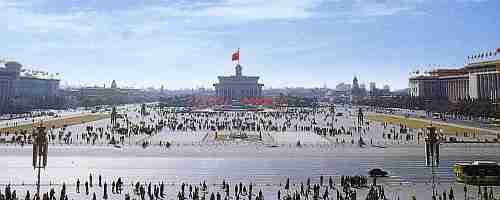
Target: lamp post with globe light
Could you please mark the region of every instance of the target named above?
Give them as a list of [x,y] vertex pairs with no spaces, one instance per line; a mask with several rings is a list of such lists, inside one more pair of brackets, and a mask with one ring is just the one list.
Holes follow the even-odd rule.
[[34,169],[38,169],[37,178],[37,195],[39,198],[40,186],[40,178],[41,168],[45,168],[47,166],[48,144],[46,129],[42,124],[40,124],[33,133],[33,158],[32,162]]

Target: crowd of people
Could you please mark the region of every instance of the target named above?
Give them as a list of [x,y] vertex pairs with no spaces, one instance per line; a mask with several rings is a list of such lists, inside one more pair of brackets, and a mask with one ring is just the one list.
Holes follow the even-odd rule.
[[[111,145],[124,144],[127,138],[134,139],[153,136],[159,134],[165,134],[179,132],[232,132],[236,131],[254,133],[258,135],[271,132],[286,134],[292,132],[313,133],[322,137],[329,138],[337,144],[354,143],[361,139],[365,143],[375,144],[381,142],[385,144],[418,143],[424,139],[424,129],[410,129],[404,124],[375,123],[368,120],[361,122],[354,117],[357,113],[348,109],[337,109],[337,113],[342,111],[343,115],[337,116],[328,109],[317,109],[313,110],[301,109],[291,109],[287,111],[253,112],[177,112],[160,108],[149,108],[151,112],[139,112],[139,110],[131,110],[119,115],[121,117],[114,123],[95,124],[91,122],[84,127],[69,129],[67,127],[59,128],[48,127],[47,131],[50,144],[70,144],[100,145],[107,144]],[[3,139],[15,143],[25,144],[31,142],[31,134],[27,131],[21,132],[8,132],[0,133],[0,141]],[[144,146],[144,141],[137,141],[133,144]],[[147,143],[159,145],[160,141],[148,141]],[[171,144],[175,141],[161,141],[164,144]],[[464,137],[471,135],[464,133]]]
[[[93,145],[100,144],[124,144],[126,139],[135,138],[134,143],[146,147],[153,144],[169,148],[175,141],[168,141],[160,140],[152,141],[138,138],[149,138],[156,135],[178,133],[177,137],[182,137],[185,132],[209,132],[216,133],[237,131],[245,133],[256,133],[262,141],[262,133],[287,134],[292,132],[315,134],[335,144],[354,143],[358,140],[361,147],[367,141],[373,145],[378,141],[391,142],[417,142],[423,140],[423,130],[409,128],[403,124],[375,123],[367,120],[361,123],[352,118],[356,114],[347,109],[339,112],[347,113],[342,116],[336,116],[327,109],[321,110],[292,110],[285,112],[172,112],[154,108],[149,114],[142,112],[134,111],[123,114],[121,119],[114,124],[107,123],[99,124],[90,123],[80,128],[48,128],[49,143],[70,145],[75,144]],[[126,199],[136,199],[147,200],[162,199],[175,196],[176,199],[210,200],[245,199],[263,200],[264,196],[261,190],[254,189],[255,184],[250,183],[246,185],[241,183],[232,185],[224,180],[218,189],[210,188],[204,181],[198,184],[181,183],[176,193],[167,193],[165,182],[151,183],[143,183],[136,181],[125,184],[120,176],[115,179],[105,180],[99,174],[95,185],[93,181],[96,177],[91,173],[88,178],[75,180],[75,192],[80,195],[80,186],[85,196],[92,200],[109,198],[108,189],[110,183],[111,194],[117,194],[121,195],[127,184],[134,188],[122,195]],[[313,199],[339,199],[348,200],[359,199],[359,190],[367,190],[367,200],[373,200],[386,199],[386,194],[382,185],[368,184],[368,176],[341,176],[339,181],[336,185],[333,177],[328,177],[328,185],[321,175],[319,183],[311,183],[310,179],[296,187],[287,179],[284,189],[278,189],[278,199],[292,200]],[[55,190],[51,188],[48,192],[42,193],[39,198],[33,191],[26,191],[23,199],[48,200],[57,199]],[[3,194],[0,191],[0,200],[9,200],[22,199],[11,186],[7,185]],[[3,138],[13,136],[15,140],[23,143],[29,143],[31,137],[28,132],[21,134],[5,132],[0,134]],[[60,190],[59,200],[72,199],[64,182]],[[454,200],[453,191],[432,198]],[[491,189],[488,194],[484,189],[481,196],[489,200],[494,197]],[[304,142],[298,141],[296,146],[302,147]]]

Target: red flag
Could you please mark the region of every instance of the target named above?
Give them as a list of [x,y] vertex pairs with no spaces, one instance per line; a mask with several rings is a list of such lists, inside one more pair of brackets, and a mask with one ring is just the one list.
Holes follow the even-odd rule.
[[238,60],[239,62],[239,48],[238,51],[232,54],[232,61]]
[[497,51],[495,52],[500,53],[500,47],[495,50]]

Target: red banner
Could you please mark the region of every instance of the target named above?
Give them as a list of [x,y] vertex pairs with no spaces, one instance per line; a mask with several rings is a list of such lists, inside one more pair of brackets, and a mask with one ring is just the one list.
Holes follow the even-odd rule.
[[273,99],[269,98],[245,98],[247,99],[242,99],[240,102],[244,104],[259,105],[273,105]]

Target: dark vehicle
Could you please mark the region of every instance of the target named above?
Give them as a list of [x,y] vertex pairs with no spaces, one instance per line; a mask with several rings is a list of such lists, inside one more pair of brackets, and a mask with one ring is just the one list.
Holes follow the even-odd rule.
[[388,172],[384,171],[383,170],[378,168],[373,168],[375,169],[372,169],[368,172],[370,177],[386,177],[388,176]]

